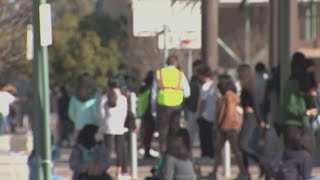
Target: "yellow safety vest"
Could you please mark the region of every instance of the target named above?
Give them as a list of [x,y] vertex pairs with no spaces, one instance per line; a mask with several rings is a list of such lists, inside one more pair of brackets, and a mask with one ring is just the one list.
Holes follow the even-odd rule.
[[180,71],[176,68],[168,67],[170,68],[163,68],[157,71],[158,92],[157,95],[157,104],[164,106],[177,106],[181,104],[183,100],[183,90],[182,79],[184,75],[183,72]]

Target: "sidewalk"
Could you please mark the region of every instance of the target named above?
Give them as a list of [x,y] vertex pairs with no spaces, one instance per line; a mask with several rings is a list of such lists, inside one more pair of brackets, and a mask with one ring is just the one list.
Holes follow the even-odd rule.
[[[28,180],[28,175],[27,158],[27,154],[21,153],[0,153],[0,180]],[[55,167],[56,173],[60,176],[65,177],[66,180],[71,180],[72,173],[68,166],[68,160],[70,152],[70,149],[62,149],[62,155],[60,160],[56,163]],[[150,171],[151,167],[156,164],[156,160],[151,160],[139,159],[139,166],[138,170],[139,180],[144,180],[145,177],[150,175],[149,171]],[[212,170],[212,166],[207,164],[201,164],[201,173],[203,177],[207,176]],[[252,179],[254,180],[258,179],[258,175],[259,171],[257,166],[251,166],[250,171]],[[235,178],[238,172],[237,166],[233,165],[232,168],[232,178]],[[313,168],[313,175],[320,175],[320,167]],[[110,175],[115,176],[115,168],[113,165],[109,170]],[[219,171],[218,179],[224,180],[228,178],[222,177],[222,167]],[[202,179],[205,180],[206,178]]]
[[[12,138],[8,136],[0,136],[0,180],[28,180],[28,169],[27,164],[28,152],[26,151],[14,152],[7,150],[12,147],[17,150],[21,150],[29,144],[23,141],[31,137],[23,136],[24,135],[19,135]],[[56,174],[63,177],[67,180],[71,180],[72,172],[69,168],[68,161],[71,151],[71,149],[65,148],[61,148],[61,157],[59,161],[55,164],[55,168]],[[144,180],[145,177],[150,176],[150,169],[157,164],[157,160],[150,160],[142,158],[143,154],[139,152],[139,161],[138,174],[139,180]],[[212,171],[212,164],[200,164],[202,178],[204,180],[206,180],[206,176]],[[257,166],[250,166],[250,173],[253,180],[258,179],[259,171]],[[236,165],[231,166],[231,172],[232,178],[236,177],[238,173],[238,169]],[[320,176],[320,166],[313,168],[313,176]],[[228,178],[223,177],[223,171],[221,167],[218,174],[218,180],[224,180]],[[200,150],[198,146],[195,146],[193,149],[196,158],[200,155]],[[110,175],[114,177],[116,172],[114,166],[111,166],[108,172]],[[153,142],[153,147],[157,147],[157,143]],[[114,164],[114,157],[112,163]]]

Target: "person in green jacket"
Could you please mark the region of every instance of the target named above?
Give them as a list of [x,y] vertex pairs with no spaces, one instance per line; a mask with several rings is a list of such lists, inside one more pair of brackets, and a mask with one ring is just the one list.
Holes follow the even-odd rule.
[[306,61],[304,55],[301,53],[294,53],[291,64],[291,75],[289,80],[287,81],[283,95],[282,114],[285,141],[284,164],[290,165],[291,171],[284,171],[281,179],[285,180],[294,179],[307,179],[311,177],[312,161],[312,153],[314,150],[314,139],[311,127],[310,118],[317,116],[316,93],[313,89],[308,87],[309,86],[304,83],[309,81],[305,78],[310,78],[306,70]]
[[154,76],[154,72],[153,71],[149,71],[145,77],[143,86],[140,89],[138,95],[139,100],[138,103],[138,115],[142,120],[142,142],[144,147],[145,155],[144,153],[144,158],[149,158],[153,159],[154,158],[150,153],[152,138],[155,131],[155,120],[151,112],[151,99],[150,101],[151,95],[151,88]]

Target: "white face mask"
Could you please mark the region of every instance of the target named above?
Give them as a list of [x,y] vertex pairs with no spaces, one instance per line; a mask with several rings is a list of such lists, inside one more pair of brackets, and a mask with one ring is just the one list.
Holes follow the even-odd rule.
[[269,79],[269,77],[267,73],[265,73],[264,72],[263,77],[265,80]]

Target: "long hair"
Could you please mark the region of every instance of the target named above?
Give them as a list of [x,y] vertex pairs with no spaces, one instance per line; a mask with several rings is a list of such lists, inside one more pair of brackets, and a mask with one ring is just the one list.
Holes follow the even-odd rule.
[[96,139],[95,140],[95,135],[98,131],[98,127],[95,125],[90,124],[85,126],[84,126],[82,130],[80,130],[77,140],[77,143],[82,145],[88,149],[92,148],[92,147],[98,143]]
[[146,76],[144,80],[144,84],[143,85],[139,90],[139,92],[142,92],[146,91],[146,90],[151,88],[152,86],[153,81],[154,77],[154,73],[153,71],[149,71]]
[[231,76],[227,74],[223,74],[218,77],[218,82],[217,86],[221,94],[223,95],[228,91],[234,91],[232,92],[237,93],[237,89],[235,84],[234,81],[233,81]]
[[186,160],[190,158],[189,154],[191,147],[189,135],[187,131],[188,130],[180,129],[176,134],[175,136],[171,137],[168,143],[168,147],[167,154],[171,155],[179,159]]
[[110,79],[112,80],[109,80],[108,84],[109,90],[107,92],[108,102],[107,102],[109,107],[115,107],[117,102],[117,95],[114,90],[114,89],[119,88],[121,88],[120,82],[114,79]]
[[94,78],[88,73],[84,73],[78,77],[78,82],[76,90],[76,96],[79,100],[84,102],[94,97],[94,95],[96,91],[96,87]]
[[301,52],[297,52],[292,56],[291,67],[291,74],[290,79],[294,79],[298,80],[299,78],[303,76],[306,70],[307,63],[304,54],[300,53]]

